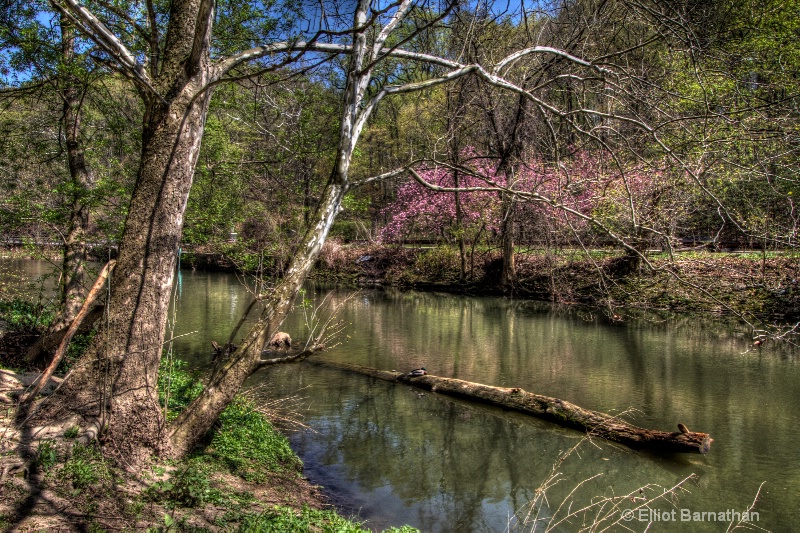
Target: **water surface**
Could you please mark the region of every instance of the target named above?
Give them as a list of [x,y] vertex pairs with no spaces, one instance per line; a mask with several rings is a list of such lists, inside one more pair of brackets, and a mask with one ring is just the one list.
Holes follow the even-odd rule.
[[[760,526],[773,531],[792,531],[800,521],[800,427],[796,405],[800,395],[800,359],[791,349],[769,344],[753,349],[747,329],[706,317],[629,316],[623,324],[609,324],[598,312],[531,302],[413,292],[362,290],[353,297],[350,291],[309,288],[305,296],[311,307],[298,308],[284,327],[297,340],[308,333],[304,318],[323,297],[342,305],[340,316],[346,323],[341,344],[317,357],[379,368],[404,370],[424,366],[433,374],[495,385],[515,387],[568,400],[586,408],[615,413],[634,408],[636,425],[672,431],[680,421],[693,430],[709,432],[715,440],[709,455],[659,455],[634,451],[604,442],[584,443],[559,466],[560,481],[547,491],[551,512],[581,482],[592,477],[575,494],[576,505],[626,493],[644,485],[650,498],[693,474],[697,476],[675,502],[653,504],[659,510],[677,509],[677,521],[655,521],[648,531],[723,531],[729,522],[680,522],[680,509],[714,513],[748,508],[763,482],[757,507]],[[292,433],[289,440],[304,462],[306,476],[326,489],[338,506],[365,519],[371,528],[408,523],[427,531],[505,531],[513,514],[531,500],[561,454],[580,442],[582,434],[530,418],[328,368],[301,364],[276,366],[254,376],[248,385],[263,387],[271,398],[294,397],[309,429]],[[231,275],[183,271],[178,279],[174,351],[200,369],[209,361],[211,339],[223,343],[249,299],[241,279]],[[627,524],[641,532],[648,524],[635,519]],[[575,520],[559,529],[572,532],[581,526]]]

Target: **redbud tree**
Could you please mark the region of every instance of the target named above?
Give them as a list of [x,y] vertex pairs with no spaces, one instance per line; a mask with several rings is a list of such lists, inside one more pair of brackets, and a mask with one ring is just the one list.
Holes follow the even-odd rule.
[[[496,239],[502,226],[501,190],[517,193],[516,219],[523,226],[521,234],[528,243],[545,242],[539,232],[545,228],[555,237],[558,245],[575,244],[576,239],[599,237],[607,243],[609,231],[622,238],[635,238],[639,226],[661,227],[670,232],[664,225],[675,218],[660,212],[665,208],[659,191],[673,186],[664,171],[631,164],[625,165],[606,155],[575,150],[569,157],[550,162],[533,157],[517,165],[513,173],[498,172],[497,163],[488,158],[471,157],[464,169],[456,170],[448,166],[430,166],[418,169],[417,173],[426,183],[443,188],[461,188],[459,193],[435,191],[415,180],[406,182],[398,189],[396,200],[383,209],[388,221],[379,234],[383,242],[433,241],[448,243],[460,227],[468,241],[484,237],[488,240]],[[457,221],[456,194],[460,203],[461,220]]]

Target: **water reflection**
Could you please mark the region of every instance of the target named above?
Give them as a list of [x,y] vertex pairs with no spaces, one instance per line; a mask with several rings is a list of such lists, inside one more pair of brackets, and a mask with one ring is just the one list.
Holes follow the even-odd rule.
[[[426,366],[432,373],[495,385],[511,386],[563,398],[588,408],[617,413],[635,406],[637,425],[670,430],[680,421],[692,429],[711,433],[715,441],[709,456],[666,456],[634,452],[608,444],[584,446],[561,466],[564,478],[548,495],[555,505],[582,480],[602,473],[580,490],[583,503],[595,496],[622,494],[651,482],[667,488],[694,472],[700,476],[676,505],[698,511],[744,510],[751,502],[761,482],[766,481],[758,506],[762,528],[790,532],[800,520],[800,425],[795,405],[800,395],[800,358],[788,347],[752,347],[746,330],[706,316],[631,315],[623,324],[610,324],[597,312],[530,302],[424,293],[365,290],[346,301],[351,292],[309,288],[306,297],[317,302],[326,294],[335,302],[345,302],[342,311],[350,340],[320,357],[380,368],[401,370]],[[495,409],[470,404],[323,367],[294,365],[272,368],[253,377],[252,384],[266,383],[274,397],[305,396],[305,421],[313,430],[292,434],[292,443],[305,462],[307,476],[327,489],[343,507],[359,513],[373,528],[409,523],[428,531],[504,531],[510,516],[530,499],[561,453],[581,439],[580,433]],[[196,333],[175,339],[175,351],[201,368],[210,358],[210,340],[224,341],[249,299],[235,276],[184,271],[182,275],[175,334]],[[717,523],[654,523],[649,531],[718,531],[728,526]],[[299,339],[308,333],[300,311],[292,316],[283,329]]]

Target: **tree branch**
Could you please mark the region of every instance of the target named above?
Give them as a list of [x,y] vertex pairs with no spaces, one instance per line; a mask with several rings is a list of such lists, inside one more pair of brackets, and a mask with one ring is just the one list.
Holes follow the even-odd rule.
[[201,0],[196,20],[194,36],[192,48],[187,61],[187,73],[191,78],[199,71],[202,52],[209,37],[208,33],[213,15],[214,0]]
[[[77,28],[93,41],[103,50],[114,58],[119,65],[121,71],[138,82],[148,91],[152,93],[163,102],[164,98],[153,88],[150,78],[142,66],[136,63],[135,57],[115,35],[98,19],[86,8],[78,4],[75,0],[51,0],[51,5],[75,23]],[[61,1],[67,3],[66,7],[60,4]]]
[[272,365],[292,363],[301,361],[318,352],[323,350],[325,346],[315,345],[301,351],[296,354],[278,358],[267,359],[259,360],[255,365],[257,369]]

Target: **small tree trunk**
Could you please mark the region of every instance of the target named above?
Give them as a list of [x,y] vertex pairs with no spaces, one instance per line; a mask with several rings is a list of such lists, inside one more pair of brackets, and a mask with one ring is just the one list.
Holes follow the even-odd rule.
[[63,100],[63,110],[62,121],[64,130],[68,167],[70,176],[69,199],[70,207],[69,224],[64,240],[60,290],[60,302],[58,314],[53,322],[41,338],[29,348],[26,357],[27,361],[34,363],[46,356],[60,343],[64,332],[73,321],[80,310],[86,294],[85,282],[87,255],[86,235],[89,223],[89,209],[85,201],[87,195],[94,186],[95,176],[85,157],[83,145],[80,138],[81,127],[82,83],[72,72],[75,59],[75,28],[70,19],[62,14],[60,19],[62,52],[61,60],[67,71],[61,78],[61,96]]
[[[463,223],[463,213],[461,203],[460,192],[454,192],[455,199],[456,229],[456,236],[459,250],[460,262],[459,281],[462,282],[466,279],[466,254]],[[458,171],[454,171],[454,187],[456,188],[460,187]]]
[[348,187],[339,180],[332,177],[323,194],[323,202],[317,209],[313,225],[307,230],[302,244],[293,258],[285,278],[265,301],[261,316],[240,345],[229,358],[221,357],[217,360],[207,384],[200,396],[186,408],[171,425],[169,432],[173,453],[178,457],[182,457],[192,450],[211,428],[221,413],[240,390],[243,383],[252,373],[261,368],[260,359],[266,344],[279,329],[290,310],[301,287],[315,263],[323,244],[339,210]]
[[502,267],[500,284],[504,291],[508,291],[512,289],[516,279],[516,274],[514,240],[515,223],[514,222],[514,200],[512,196],[508,194],[503,194],[502,204],[503,218],[501,230],[502,234]]
[[114,266],[115,261],[111,259],[102,270],[81,308],[63,336],[57,349],[50,363],[38,379],[36,383],[33,387],[20,401],[21,404],[31,401],[42,389],[52,376],[67,351],[68,345],[72,338],[78,331],[82,323],[91,312],[91,307],[99,295],[110,273]]
[[[87,254],[86,234],[89,222],[89,209],[85,202],[86,196],[95,184],[95,175],[86,160],[83,145],[80,138],[82,97],[81,83],[74,75],[67,73],[64,77],[62,93],[63,103],[63,118],[68,165],[71,183],[70,192],[71,200],[69,225],[64,244],[62,268],[62,286],[60,314],[51,327],[51,332],[57,331],[73,321],[81,307],[86,291],[84,285]],[[63,13],[60,18],[62,42],[62,62],[69,67],[74,63],[75,49],[75,26]]]

